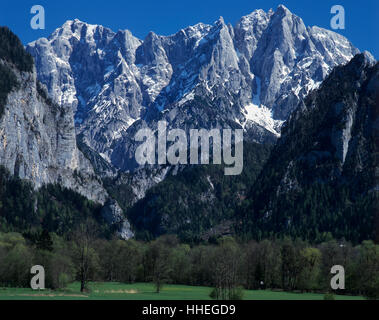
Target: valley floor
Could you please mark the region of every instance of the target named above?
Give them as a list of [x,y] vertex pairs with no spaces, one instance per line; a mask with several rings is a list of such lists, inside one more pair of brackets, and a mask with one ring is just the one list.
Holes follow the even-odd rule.
[[[34,291],[29,288],[0,288],[0,300],[210,300],[209,294],[213,288],[207,287],[179,285],[165,285],[159,294],[155,293],[154,285],[150,283],[140,283],[128,284],[113,282],[94,282],[89,284],[90,292],[82,294],[79,290],[80,286],[77,282],[69,285],[67,289],[54,291],[52,290]],[[278,291],[262,290],[245,290],[244,300],[323,300],[325,295],[316,293],[294,293]],[[362,300],[364,297],[356,296],[335,295],[335,300]]]

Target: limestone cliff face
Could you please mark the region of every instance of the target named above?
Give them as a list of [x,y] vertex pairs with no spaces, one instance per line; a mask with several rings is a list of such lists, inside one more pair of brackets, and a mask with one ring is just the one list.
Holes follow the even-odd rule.
[[[11,174],[25,180],[29,180],[37,191],[42,185],[57,184],[72,190],[97,203],[104,205],[104,212],[116,212],[118,221],[106,219],[110,224],[119,224],[118,232],[121,238],[127,239],[134,235],[129,224],[117,202],[111,199],[102,184],[101,180],[96,174],[91,163],[77,147],[77,142],[73,111],[71,107],[54,103],[48,96],[46,89],[38,80],[32,57],[27,53],[18,38],[7,27],[0,27],[0,165],[8,169]],[[108,201],[113,201],[110,206]]]
[[0,164],[4,166],[15,176],[32,181],[36,189],[45,184],[58,183],[63,186],[74,190],[91,200],[103,204],[108,196],[100,181],[96,176],[90,163],[76,147],[76,136],[72,110],[68,108],[61,107],[48,101],[44,96],[42,87],[37,86],[36,73],[22,72],[10,66],[17,78],[19,86],[8,95],[3,115],[0,121]]
[[105,205],[103,209],[105,219],[114,211],[117,215],[117,221],[106,219],[108,223],[112,224],[117,223],[119,227],[118,233],[121,238],[128,239],[134,236],[129,223],[122,213],[121,209],[116,201],[112,200],[112,206],[107,205],[110,200],[107,192],[104,188],[100,178],[96,175],[90,162],[77,147],[77,142],[72,109],[68,107],[62,107],[48,100],[41,85],[37,83],[35,69],[32,73],[22,72],[0,59],[1,64],[6,65],[16,76],[19,85],[9,93],[0,122],[0,164],[8,169],[12,175],[31,181],[36,190],[47,184],[57,184],[73,190],[93,201]]

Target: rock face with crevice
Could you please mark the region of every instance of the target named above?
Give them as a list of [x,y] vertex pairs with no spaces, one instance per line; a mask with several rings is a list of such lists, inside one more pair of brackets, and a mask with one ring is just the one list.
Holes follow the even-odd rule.
[[125,218],[122,210],[116,201],[110,198],[105,204],[101,212],[102,215],[106,222],[111,225],[117,225],[119,234],[122,239],[130,239],[135,235],[131,229],[130,223]]
[[367,239],[374,239],[375,213],[378,196],[377,170],[379,98],[379,64],[369,53],[365,52],[355,56],[347,65],[336,67],[317,90],[311,93],[291,116],[282,129],[282,133],[250,195],[252,205],[244,212],[249,218],[251,230],[264,230],[268,233],[272,231],[284,234],[307,236],[316,240],[323,232],[331,232],[335,238],[345,237],[357,242]]

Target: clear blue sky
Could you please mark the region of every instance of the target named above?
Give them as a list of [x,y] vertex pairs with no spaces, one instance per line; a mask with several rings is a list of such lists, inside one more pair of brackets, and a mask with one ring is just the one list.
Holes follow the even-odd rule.
[[[234,25],[240,17],[260,8],[266,11],[271,8],[276,9],[280,2],[303,19],[306,25],[315,25],[330,29],[330,8],[336,4],[344,5],[346,13],[346,29],[337,31],[349,39],[357,47],[361,50],[369,50],[378,60],[379,52],[379,0],[318,0],[306,1],[284,0],[280,1],[262,0],[161,0],[136,0],[132,1],[100,0],[85,1],[77,0],[2,0],[0,11],[0,25],[5,25],[11,28],[21,39],[25,44],[29,42],[48,35],[67,20],[71,20],[77,18],[88,23],[105,25],[115,31],[119,29],[128,29],[136,36],[142,39],[151,31],[164,35],[175,33],[182,28],[199,22],[212,23],[220,16],[224,17],[226,23],[230,22]],[[44,5],[46,17],[46,30],[33,30],[30,26],[30,8],[37,4]]]

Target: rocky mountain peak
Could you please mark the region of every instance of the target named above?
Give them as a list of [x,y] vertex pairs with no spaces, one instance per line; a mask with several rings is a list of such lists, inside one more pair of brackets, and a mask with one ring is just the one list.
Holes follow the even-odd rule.
[[369,65],[373,65],[377,63],[377,61],[372,54],[368,51],[363,51],[362,54],[363,55],[365,60]]
[[275,12],[275,14],[282,16],[282,17],[292,15],[291,11],[285,6],[283,4],[279,4]]
[[[57,101],[71,106],[74,111],[77,131],[89,147],[99,153],[108,162],[120,170],[129,170],[128,161],[123,161],[121,157],[131,157],[130,150],[134,149],[132,138],[134,133],[142,124],[153,126],[161,118],[169,117],[169,126],[181,126],[185,123],[190,123],[194,126],[206,123],[207,118],[217,119],[217,127],[232,124],[245,129],[247,140],[259,142],[275,140],[280,134],[280,126],[308,93],[317,87],[336,65],[347,63],[358,51],[347,39],[333,32],[318,28],[306,28],[302,20],[282,5],[274,12],[257,10],[241,18],[235,27],[226,24],[222,16],[213,25],[199,24],[185,28],[170,36],[159,36],[151,31],[142,42],[129,32],[119,31],[115,33],[99,26],[86,26],[81,22],[68,23],[71,29],[71,40],[67,40],[68,35],[57,32],[47,40],[40,39],[28,46],[28,50],[36,59],[38,77],[47,87],[50,95]],[[207,108],[195,101],[207,101]]]

